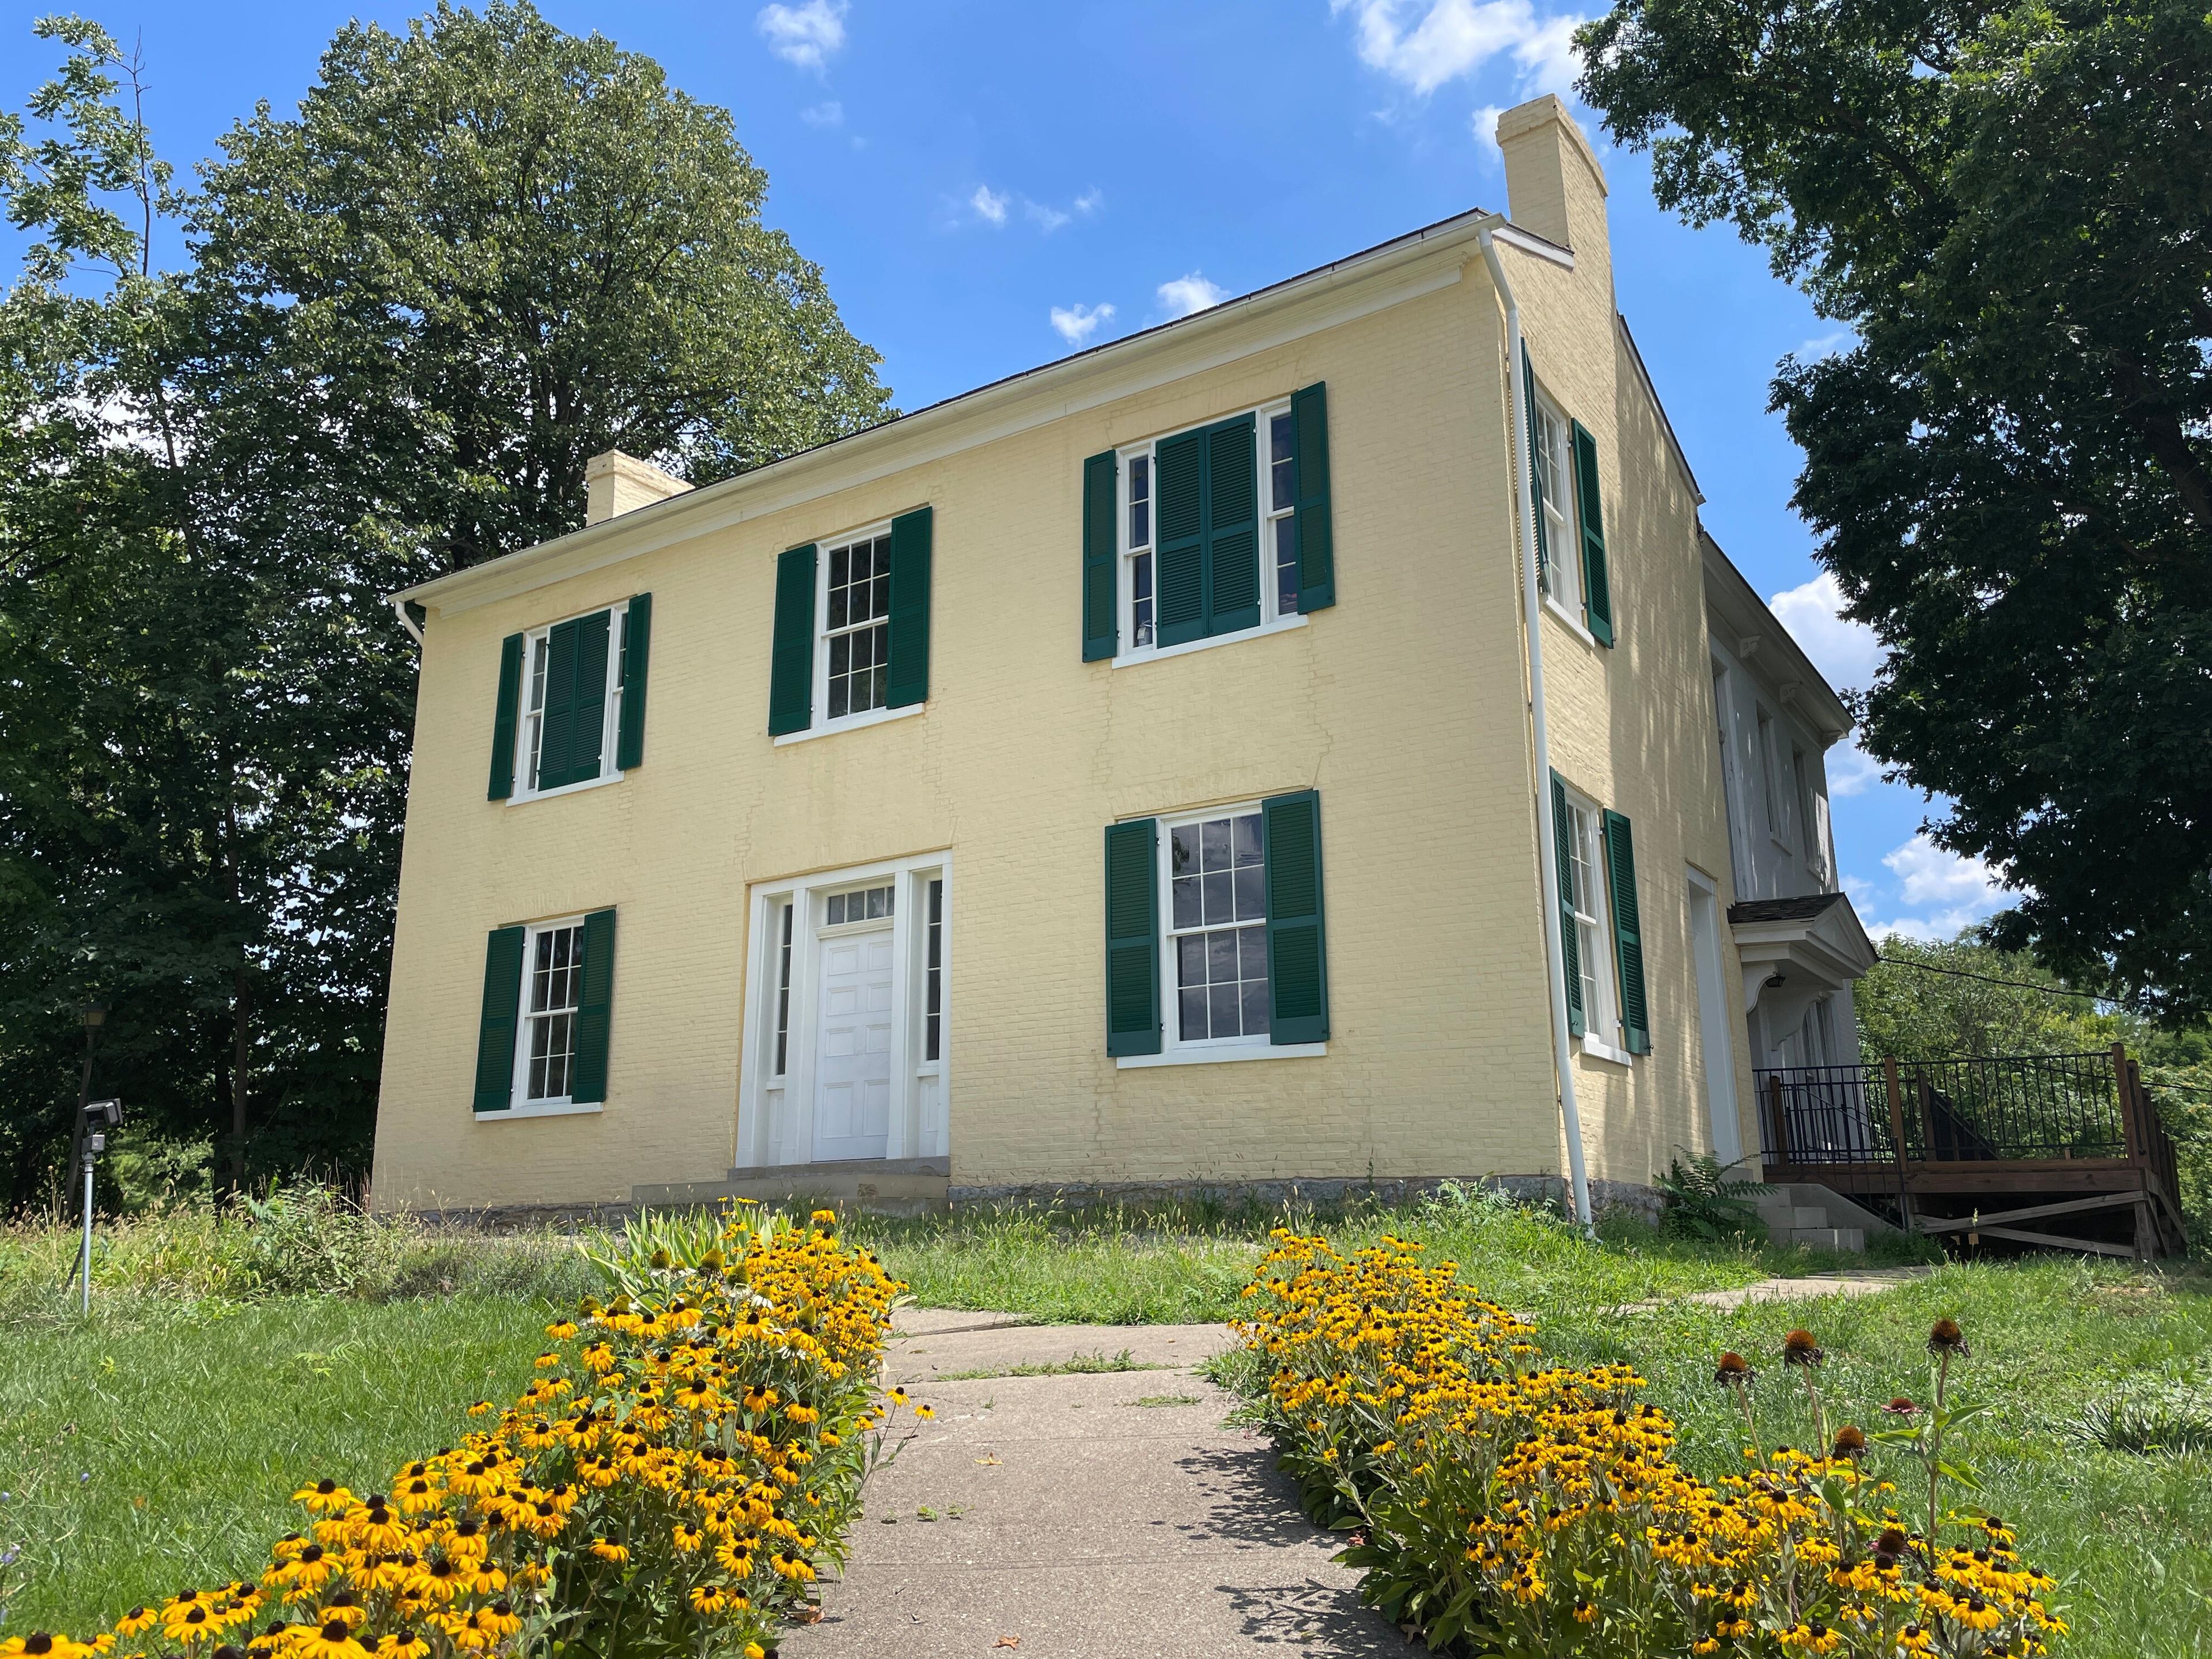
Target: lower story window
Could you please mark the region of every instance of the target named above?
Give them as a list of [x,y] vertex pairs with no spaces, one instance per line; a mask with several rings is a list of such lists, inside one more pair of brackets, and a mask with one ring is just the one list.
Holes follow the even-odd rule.
[[1176,974],[1178,1041],[1187,1043],[1264,1035],[1269,1030],[1269,992],[1265,919],[1265,886],[1260,814],[1253,812],[1171,825],[1168,832],[1170,939]]
[[943,879],[932,878],[927,884],[927,921],[924,1060],[933,1061],[941,1059],[943,970],[942,910]]
[[525,1098],[534,1103],[568,1098],[576,1045],[576,1015],[580,1003],[582,925],[568,924],[538,930],[532,935],[526,966],[526,1018],[528,1026]]

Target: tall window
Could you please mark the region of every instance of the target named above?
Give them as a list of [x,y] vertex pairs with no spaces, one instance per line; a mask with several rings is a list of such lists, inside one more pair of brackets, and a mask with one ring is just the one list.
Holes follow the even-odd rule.
[[790,1003],[791,998],[794,905],[787,901],[781,905],[781,933],[778,954],[774,1075],[785,1076],[787,1070]]
[[1778,763],[1775,754],[1772,716],[1763,708],[1757,709],[1755,725],[1756,756],[1764,815],[1771,836],[1778,842],[1786,842],[1785,828],[1776,773]]
[[1543,569],[1543,590],[1546,595],[1577,618],[1582,614],[1581,562],[1577,538],[1569,425],[1565,417],[1540,397],[1536,401],[1534,417],[1534,462],[1540,482],[1547,554]]
[[[628,611],[619,607],[532,631],[526,635],[527,676],[523,696],[524,794],[531,794],[608,775],[614,771],[629,627]],[[586,686],[574,684],[592,637],[614,647],[605,652],[600,694],[599,748],[595,754],[578,734],[575,706]],[[549,735],[557,753],[546,752]],[[549,695],[558,707],[549,707]]]
[[1170,947],[1176,967],[1178,1041],[1188,1043],[1267,1034],[1269,1028],[1269,994],[1265,919],[1265,885],[1260,815],[1257,811],[1170,825],[1168,830]]
[[830,550],[828,560],[828,597],[825,631],[828,646],[828,718],[834,719],[885,707],[888,688],[890,537],[886,534]]
[[925,957],[925,1022],[924,1060],[934,1061],[941,1058],[943,998],[942,916],[942,878],[933,878],[928,882]]
[[1152,550],[1151,457],[1146,453],[1131,457],[1128,466],[1127,544],[1129,550],[1129,592],[1131,595],[1131,637],[1137,647],[1150,647],[1154,638],[1153,558]]
[[576,922],[534,931],[526,966],[526,1019],[528,1026],[526,1099],[534,1103],[568,1098],[575,1050],[575,1021],[580,999],[582,926]]
[[1567,897],[1574,921],[1585,1030],[1592,1038],[1610,1047],[1622,1042],[1615,952],[1610,922],[1610,902],[1601,815],[1593,805],[1570,794],[1566,801],[1571,864],[1566,872]]
[[1300,580],[1295,516],[1294,443],[1291,415],[1286,411],[1269,416],[1267,526],[1264,545],[1273,549],[1278,615],[1287,615],[1297,612]]

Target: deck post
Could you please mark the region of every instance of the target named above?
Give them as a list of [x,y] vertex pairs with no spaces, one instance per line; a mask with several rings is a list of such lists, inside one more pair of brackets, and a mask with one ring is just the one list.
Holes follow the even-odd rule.
[[2140,1166],[2143,1159],[2145,1137],[2141,1133],[2137,1113],[2137,1102],[2131,1084],[2130,1062],[2124,1044],[2116,1042],[2112,1049],[2116,1089],[2116,1098],[2120,1115],[2127,1158],[2131,1163]]
[[1935,1160],[1937,1152],[1932,1111],[1932,1086],[1925,1072],[1917,1070],[1914,1075],[1916,1097],[1923,1134],[1923,1161]]
[[1786,1113],[1784,1103],[1784,1085],[1779,1076],[1769,1076],[1770,1110],[1777,1162],[1786,1165],[1791,1162]]
[[1915,1223],[1909,1187],[1899,1074],[1895,1057],[1886,1055],[1882,1061],[1888,1117],[1898,1175],[1900,1224],[1905,1231],[1913,1231]]

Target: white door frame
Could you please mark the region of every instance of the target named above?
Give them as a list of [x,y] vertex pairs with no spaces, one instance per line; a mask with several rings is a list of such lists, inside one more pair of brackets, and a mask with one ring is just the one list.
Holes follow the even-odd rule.
[[1722,955],[1718,892],[1716,882],[1694,866],[1686,866],[1689,928],[1695,964],[1704,1076],[1711,1139],[1716,1158],[1724,1168],[1738,1164],[1744,1158],[1733,1054],[1734,1013],[1727,996],[1728,980]]
[[[951,1085],[953,885],[951,852],[939,851],[757,884],[750,891],[736,1152],[738,1168],[813,1162],[815,1048],[817,1031],[820,918],[829,892],[888,881],[894,884],[891,1096],[884,1157],[894,1159],[948,1153],[949,1119],[944,1115]],[[939,1058],[933,1062],[921,1059],[924,941],[928,880],[943,880],[940,945],[941,1007]],[[785,1074],[775,1076],[774,1010],[780,985],[781,915],[784,903],[794,905]],[[934,1080],[935,1121],[925,1127],[921,1105]]]

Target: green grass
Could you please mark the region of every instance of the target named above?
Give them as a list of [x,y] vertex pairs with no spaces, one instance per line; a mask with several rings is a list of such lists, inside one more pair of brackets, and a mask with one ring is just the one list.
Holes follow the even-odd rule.
[[1022,1362],[1009,1365],[943,1372],[932,1376],[931,1382],[948,1382],[1017,1377],[1036,1377],[1070,1375],[1089,1375],[1177,1369],[1171,1365],[1134,1361],[1130,1348],[1125,1347],[1115,1355],[1108,1355],[1103,1349],[1057,1362]]
[[301,1524],[290,1492],[325,1473],[363,1490],[381,1486],[404,1461],[453,1442],[465,1430],[466,1404],[483,1396],[510,1397],[527,1384],[549,1316],[544,1304],[507,1296],[368,1304],[326,1297],[288,1297],[245,1304],[117,1297],[88,1324],[18,1322],[9,1330],[0,1360],[0,1544],[23,1547],[0,1639],[42,1628],[87,1632],[142,1598],[260,1570],[270,1542]]

